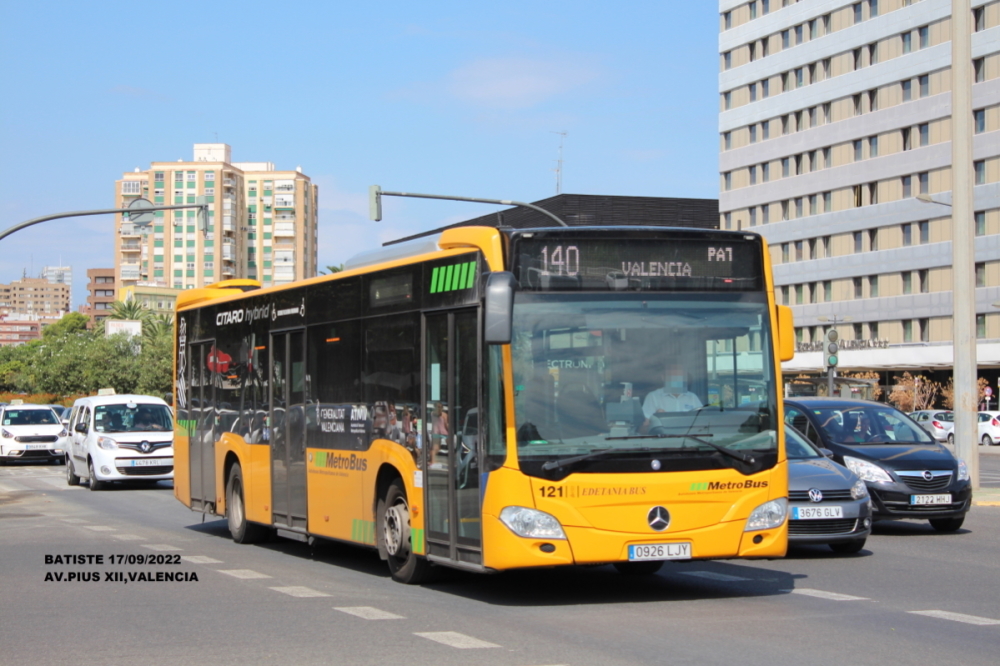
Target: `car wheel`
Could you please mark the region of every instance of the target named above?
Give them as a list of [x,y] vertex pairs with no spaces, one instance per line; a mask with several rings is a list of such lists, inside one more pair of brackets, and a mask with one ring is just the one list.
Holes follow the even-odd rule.
[[395,479],[389,486],[384,497],[379,500],[377,507],[377,521],[378,537],[381,541],[380,546],[384,547],[391,576],[396,581],[407,584],[418,584],[428,579],[432,572],[430,563],[423,557],[413,552],[412,535],[410,524],[410,512],[405,491],[401,480]]
[[246,518],[244,489],[241,466],[236,464],[231,469],[227,486],[227,506],[226,510],[229,529],[233,540],[238,543],[253,543],[265,540],[269,534],[269,527],[249,522]]
[[986,446],[990,446],[992,443],[991,439],[988,435],[984,435],[980,443],[981,445]]
[[79,476],[75,474],[74,466],[71,461],[66,461],[66,478],[68,486],[78,486],[81,480]]
[[857,539],[857,540],[827,544],[834,552],[842,554],[853,554],[857,553],[863,549],[866,543],[866,539]]
[[950,445],[954,445],[954,433],[949,433],[947,439],[948,444]]
[[936,531],[941,532],[949,533],[957,531],[963,525],[965,516],[955,518],[935,519],[930,519],[929,522]]
[[92,459],[88,461],[89,483],[89,489],[92,491],[104,490],[107,484],[97,479]]
[[645,561],[643,562],[617,562],[613,563],[614,568],[621,574],[628,576],[648,576],[656,574],[662,567],[664,563],[663,561]]

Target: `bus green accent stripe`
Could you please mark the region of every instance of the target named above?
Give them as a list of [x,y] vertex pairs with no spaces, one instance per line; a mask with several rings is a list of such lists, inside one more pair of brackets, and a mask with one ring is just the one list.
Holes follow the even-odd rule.
[[424,529],[411,529],[411,543],[414,554],[425,554],[424,533]]
[[444,271],[439,267],[435,267],[432,273],[431,284],[431,288],[430,293],[438,293],[440,290],[440,278]]
[[327,452],[323,451],[324,452],[317,452],[314,454],[315,466],[318,467],[326,467],[327,457]]
[[451,286],[452,291],[459,289],[460,285],[464,283],[465,272],[468,268],[466,263],[456,265],[456,266]]
[[472,288],[474,283],[476,262],[474,261],[468,263],[469,269],[467,279],[464,288],[467,289]]
[[442,291],[449,291],[452,278],[454,271],[455,265],[450,265],[445,268],[445,272],[444,283],[442,287]]
[[182,420],[178,419],[177,423],[182,432],[181,431],[182,436],[190,436],[195,433],[197,422],[196,420]]
[[368,521],[357,519],[352,519],[352,525],[351,540],[357,542],[370,545],[375,545],[375,525],[374,521]]

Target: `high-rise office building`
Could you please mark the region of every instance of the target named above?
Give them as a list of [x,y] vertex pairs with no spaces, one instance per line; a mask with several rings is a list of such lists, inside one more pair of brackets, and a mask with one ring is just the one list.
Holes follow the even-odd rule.
[[[820,349],[826,330],[835,324],[844,341],[841,368],[886,371],[910,368],[950,369],[952,361],[952,317],[951,120],[951,0],[720,0],[720,227],[758,231],[770,244],[778,302],[792,306],[800,352],[785,371],[817,371],[823,366]],[[972,18],[974,219],[962,222],[975,226],[976,322],[980,366],[1000,366],[1000,259],[1000,0],[972,0]],[[924,193],[937,204],[917,200]]]
[[41,276],[53,284],[57,283],[66,284],[72,294],[72,266],[45,266],[42,270]]
[[143,235],[121,215],[116,215],[115,260],[116,287],[143,286],[183,289],[199,287],[226,279],[251,278],[270,286],[317,275],[317,186],[299,169],[281,172],[270,162],[233,163],[228,144],[195,144],[193,161],[153,162],[148,170],[126,173],[116,183],[116,203],[123,208],[140,196],[161,205],[195,204],[202,195],[210,206],[205,230],[199,229],[197,209],[156,211],[151,233]]

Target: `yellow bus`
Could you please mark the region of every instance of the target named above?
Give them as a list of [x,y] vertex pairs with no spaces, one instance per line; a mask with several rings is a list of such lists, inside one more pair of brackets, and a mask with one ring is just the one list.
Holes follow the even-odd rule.
[[780,397],[780,361],[792,357],[791,310],[776,305],[766,242],[755,234],[677,228],[599,227],[513,229],[462,227],[358,256],[335,274],[268,288],[244,279],[183,292],[176,304],[175,413],[175,496],[192,510],[226,517],[234,541],[247,543],[276,534],[301,540],[324,538],[373,547],[399,582],[419,583],[435,565],[482,572],[534,567],[610,563],[626,574],[653,574],[667,560],[781,557],[787,546],[787,476]]

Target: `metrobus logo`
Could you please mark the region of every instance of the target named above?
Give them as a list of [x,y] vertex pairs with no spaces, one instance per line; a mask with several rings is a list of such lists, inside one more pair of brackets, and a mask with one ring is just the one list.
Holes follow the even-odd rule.
[[430,287],[431,294],[472,288],[474,282],[476,261],[434,268],[432,272]]

